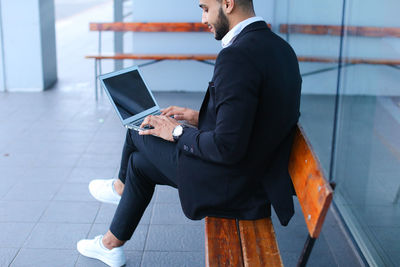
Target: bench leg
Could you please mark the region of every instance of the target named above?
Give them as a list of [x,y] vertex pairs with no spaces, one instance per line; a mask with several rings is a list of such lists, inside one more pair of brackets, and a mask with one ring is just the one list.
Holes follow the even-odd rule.
[[393,202],[393,204],[397,204],[400,198],[400,185],[399,187],[396,194],[395,198]]
[[310,255],[316,239],[315,238],[311,238],[309,234],[305,244],[298,262],[297,267],[305,267],[309,258]]
[[[98,62],[99,70],[99,75],[103,74],[102,73],[102,68],[101,59],[99,59],[99,64]],[[100,95],[103,96],[103,91],[101,87],[100,88]]]
[[97,81],[98,71],[97,72],[98,68],[98,61],[99,60],[95,59],[95,72],[94,76],[95,90],[95,99],[97,103],[98,99],[98,85]]

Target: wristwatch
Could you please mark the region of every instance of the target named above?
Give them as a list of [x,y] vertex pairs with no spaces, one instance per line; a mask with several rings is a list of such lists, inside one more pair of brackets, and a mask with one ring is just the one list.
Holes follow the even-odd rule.
[[175,142],[177,142],[182,134],[183,134],[185,125],[177,125],[172,132],[172,135]]

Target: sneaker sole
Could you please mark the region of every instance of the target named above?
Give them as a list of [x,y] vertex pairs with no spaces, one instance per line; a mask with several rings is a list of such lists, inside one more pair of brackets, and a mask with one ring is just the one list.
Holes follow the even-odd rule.
[[124,263],[116,262],[112,261],[108,259],[101,254],[94,251],[89,251],[84,249],[79,246],[79,242],[78,241],[77,248],[78,252],[84,256],[102,261],[104,263],[112,267],[120,267],[125,265],[127,263],[123,262]]

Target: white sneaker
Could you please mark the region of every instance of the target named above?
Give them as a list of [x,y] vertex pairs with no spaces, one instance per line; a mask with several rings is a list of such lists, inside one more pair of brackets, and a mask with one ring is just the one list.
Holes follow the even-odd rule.
[[77,250],[84,256],[97,259],[112,267],[119,267],[125,265],[126,261],[125,253],[121,247],[114,248],[110,250],[105,247],[102,242],[103,235],[99,235],[92,239],[86,239],[80,240],[77,244]]
[[114,204],[118,205],[119,202],[121,198],[121,196],[115,191],[114,184],[115,179],[111,179],[103,180],[98,179],[96,180],[92,180],[89,184],[89,190],[92,196],[96,199],[102,202]]

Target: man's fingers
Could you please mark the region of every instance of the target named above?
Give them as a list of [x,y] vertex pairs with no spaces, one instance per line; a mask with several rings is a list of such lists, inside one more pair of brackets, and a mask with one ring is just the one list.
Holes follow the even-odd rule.
[[161,111],[161,115],[166,115],[168,113],[174,112],[172,111],[177,107],[175,106],[170,106],[162,110]]
[[183,114],[185,110],[186,109],[181,107],[175,106],[171,106],[167,108],[166,108],[161,111],[161,115],[170,116],[176,115],[177,113],[182,114]]
[[184,118],[185,117],[181,114],[176,114],[175,116],[174,114],[174,119],[177,120],[183,120]]
[[143,130],[138,132],[140,136],[141,135],[158,135],[156,134],[154,129],[150,129],[148,130]]
[[155,121],[154,116],[150,115],[145,118],[140,126],[142,128],[147,125],[155,126],[156,120]]

